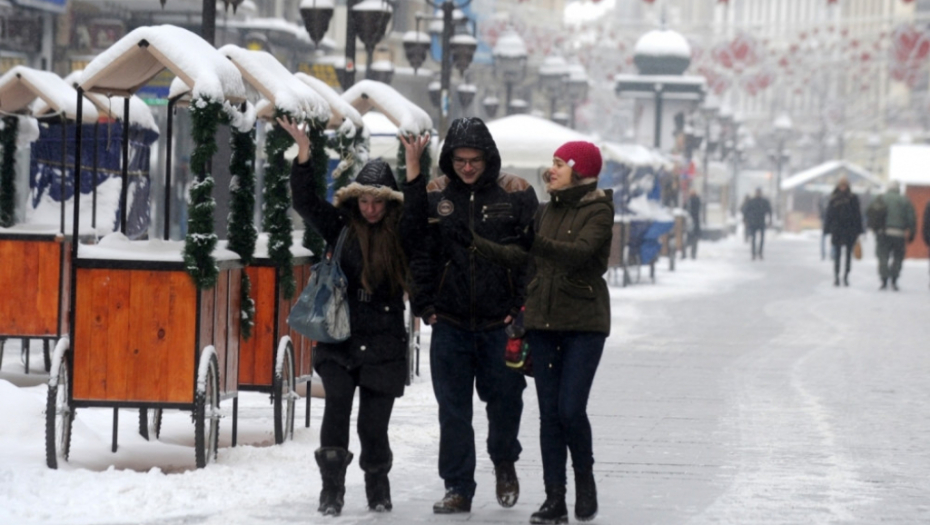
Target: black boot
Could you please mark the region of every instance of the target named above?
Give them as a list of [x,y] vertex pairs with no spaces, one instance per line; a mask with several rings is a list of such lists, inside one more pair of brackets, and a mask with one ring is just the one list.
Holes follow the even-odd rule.
[[575,470],[575,485],[576,489],[575,512],[576,519],[580,521],[590,521],[596,516],[598,509],[596,484],[592,470]]
[[568,514],[565,497],[566,497],[566,489],[564,485],[559,486],[546,486],[546,492],[547,498],[538,511],[532,514],[530,520],[530,524],[561,524],[568,523]]
[[498,503],[503,507],[508,508],[513,507],[516,503],[519,497],[519,482],[515,470],[514,463],[502,463],[495,466],[496,484],[496,495]]
[[835,274],[834,282],[834,286],[839,287],[840,285],[840,279],[838,275],[839,274]]
[[365,481],[366,493],[369,509],[376,512],[388,512],[392,510],[392,506],[388,474],[392,466],[392,461],[384,464],[373,466],[364,465],[363,469],[365,470]]
[[325,515],[337,516],[341,513],[344,503],[346,469],[353,459],[353,454],[345,449],[336,447],[321,447],[315,451],[315,457],[320,469],[323,487],[320,494],[320,502],[318,511]]

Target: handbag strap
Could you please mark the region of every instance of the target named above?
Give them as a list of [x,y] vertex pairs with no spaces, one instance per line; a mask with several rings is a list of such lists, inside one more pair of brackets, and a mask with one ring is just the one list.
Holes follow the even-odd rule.
[[340,261],[342,249],[345,240],[347,236],[348,230],[348,226],[344,226],[340,233],[336,244],[334,250],[331,260],[338,265]]

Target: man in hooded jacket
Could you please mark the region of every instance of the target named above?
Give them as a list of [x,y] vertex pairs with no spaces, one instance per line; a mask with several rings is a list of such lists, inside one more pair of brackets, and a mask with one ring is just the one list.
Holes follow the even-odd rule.
[[470,247],[472,231],[502,245],[523,240],[539,204],[534,188],[522,178],[501,172],[501,156],[484,122],[476,118],[459,118],[452,123],[441,150],[439,164],[442,175],[426,184],[426,176],[420,176],[419,157],[423,144],[411,154],[413,138],[407,141],[407,182],[404,186],[405,208],[426,231],[422,248],[411,257],[410,265],[415,283],[414,312],[432,326],[430,354],[432,381],[439,408],[440,432],[439,470],[447,493],[432,509],[439,514],[469,512],[475,492],[476,447],[472,422],[474,389],[485,403],[489,422],[487,448],[495,469],[497,501],[504,507],[513,507],[519,495],[519,485],[514,465],[522,449],[518,436],[523,407],[522,392],[527,384],[522,375],[507,368],[503,358],[507,337],[504,329],[520,311],[525,299],[525,270],[509,270],[477,256]]

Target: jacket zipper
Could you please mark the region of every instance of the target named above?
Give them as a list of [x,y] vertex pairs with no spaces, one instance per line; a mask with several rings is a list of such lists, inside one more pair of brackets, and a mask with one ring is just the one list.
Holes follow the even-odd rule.
[[[474,251],[469,248],[470,281],[471,287],[470,307],[471,329],[476,331],[476,302],[475,298],[476,294],[476,271]],[[475,197],[474,189],[472,188],[470,193],[469,211],[468,220],[470,229],[474,232],[474,219]]]

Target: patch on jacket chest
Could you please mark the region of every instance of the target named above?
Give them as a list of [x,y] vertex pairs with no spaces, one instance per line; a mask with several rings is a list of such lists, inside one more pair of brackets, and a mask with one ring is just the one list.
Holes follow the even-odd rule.
[[452,214],[454,210],[454,205],[451,200],[443,199],[438,203],[437,208],[437,213],[441,216],[448,216]]

